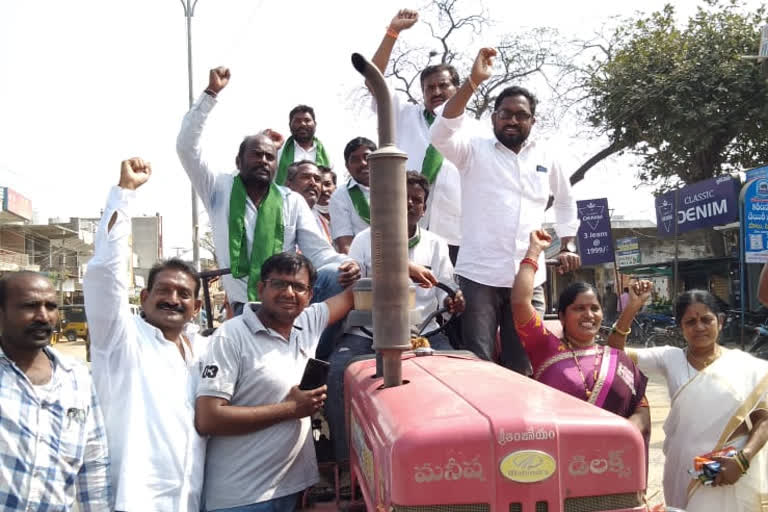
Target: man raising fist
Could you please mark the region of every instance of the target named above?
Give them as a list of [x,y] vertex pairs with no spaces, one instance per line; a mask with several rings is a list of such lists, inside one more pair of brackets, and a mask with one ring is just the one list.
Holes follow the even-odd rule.
[[89,262],[83,284],[86,310],[91,337],[92,371],[95,387],[103,407],[112,465],[112,482],[116,496],[115,511],[199,511],[202,491],[205,441],[194,429],[193,395],[199,378],[198,363],[205,347],[206,339],[198,336],[190,320],[198,313],[201,303],[199,298],[200,281],[194,269],[187,263],[175,258],[156,263],[149,272],[146,285],[140,296],[144,316],[133,315],[129,309],[127,264],[130,260],[131,217],[138,189],[148,181],[152,173],[151,165],[139,157],[122,161],[118,186],[112,188],[96,235],[94,256]]
[[[416,169],[427,179],[431,190],[425,214],[419,225],[444,238],[448,243],[451,262],[455,264],[461,238],[459,222],[461,213],[460,180],[457,168],[430,144],[429,129],[435,118],[436,110],[455,94],[460,83],[459,75],[454,67],[448,64],[429,65],[421,71],[420,80],[424,105],[416,105],[403,100],[397,95],[393,95],[393,109],[396,127],[396,145],[408,155],[406,169]],[[396,41],[402,33],[415,25],[419,17],[417,11],[402,8],[392,19],[372,61],[381,72],[385,73]]]
[[[535,120],[537,100],[527,89],[515,86],[504,89],[496,98],[492,118],[494,138],[472,136],[466,125],[465,107],[477,88],[492,75],[493,60],[497,53],[494,48],[482,48],[478,53],[469,77],[447,102],[431,129],[431,142],[440,153],[455,164],[461,176],[462,212],[461,224],[463,239],[455,271],[467,303],[462,325],[464,344],[481,358],[491,359],[497,330],[500,325],[502,346],[501,364],[521,373],[530,373],[530,364],[516,334],[509,301],[511,287],[527,248],[529,232],[541,229],[549,196],[553,194],[556,226],[563,250],[559,256],[562,270],[571,271],[581,264],[572,241],[580,224],[568,176],[557,159],[557,149],[540,140],[528,139]],[[542,252],[535,273],[533,304],[543,315],[544,297],[542,285],[546,277]]]
[[183,166],[209,214],[219,267],[231,267],[232,275],[223,276],[223,284],[236,316],[242,312],[244,303],[259,300],[260,266],[272,255],[285,251],[293,252],[298,248],[318,270],[318,278],[313,290],[313,302],[322,302],[359,278],[360,270],[356,262],[336,252],[321,233],[315,218],[303,197],[275,183],[277,160],[277,146],[282,141],[277,133],[269,131],[245,137],[241,143],[235,159],[237,173],[215,173],[202,156],[201,137],[209,114],[216,104],[218,96],[229,83],[231,75],[228,68],[220,67],[210,70],[208,86],[184,118],[177,142],[177,152]]

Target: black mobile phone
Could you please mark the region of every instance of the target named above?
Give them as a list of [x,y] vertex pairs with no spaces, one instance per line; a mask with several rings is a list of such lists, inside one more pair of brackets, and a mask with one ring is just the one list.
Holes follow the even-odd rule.
[[329,371],[329,363],[318,359],[310,358],[306,365],[303,376],[299,385],[299,390],[308,390],[315,389],[326,384]]

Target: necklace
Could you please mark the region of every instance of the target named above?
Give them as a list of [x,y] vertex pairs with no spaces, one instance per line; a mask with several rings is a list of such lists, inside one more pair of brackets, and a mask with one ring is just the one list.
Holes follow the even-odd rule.
[[687,346],[685,350],[687,359],[692,360],[704,366],[698,371],[701,371],[705,369],[715,361],[719,358],[722,352],[721,347],[717,345],[711,359],[707,360],[702,359],[692,354]]
[[597,382],[598,372],[601,365],[604,352],[604,347],[596,346],[596,351],[594,360],[593,383],[592,389],[590,389],[577,356],[570,342],[565,337],[563,340],[570,351],[573,359],[583,383],[586,399],[590,399],[594,388]]

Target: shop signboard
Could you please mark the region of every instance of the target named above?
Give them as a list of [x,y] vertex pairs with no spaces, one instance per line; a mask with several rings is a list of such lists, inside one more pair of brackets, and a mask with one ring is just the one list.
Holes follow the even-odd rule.
[[583,265],[587,266],[600,264],[614,261],[613,243],[608,205],[606,198],[577,201],[578,214],[581,222],[577,234],[579,246],[579,251]]
[[[677,233],[684,233],[697,229],[727,224],[738,220],[738,195],[739,181],[731,176],[724,176],[695,183],[674,191],[657,196],[655,202],[657,218],[657,227],[659,235],[663,237],[674,236],[675,232],[674,220],[677,220]],[[677,194],[677,210],[676,215],[672,212],[675,208],[675,194]]]
[[768,263],[768,178],[758,178],[747,183],[742,193],[744,198],[744,223],[743,230],[745,254],[745,262],[750,263]]
[[639,241],[637,237],[627,237],[616,240],[616,259],[618,267],[623,267],[640,264],[641,260],[639,246]]
[[30,200],[9,187],[3,187],[2,202],[2,209],[26,220],[32,220],[32,205]]
[[747,182],[760,178],[768,178],[768,166],[764,166],[745,171],[746,179]]

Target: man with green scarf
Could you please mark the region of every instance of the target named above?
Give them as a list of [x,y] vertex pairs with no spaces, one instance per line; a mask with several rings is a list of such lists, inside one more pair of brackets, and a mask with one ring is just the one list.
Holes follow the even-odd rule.
[[320,232],[315,218],[303,197],[274,183],[277,161],[277,148],[267,132],[245,137],[241,144],[235,162],[239,173],[215,173],[202,156],[201,139],[207,117],[216,104],[218,95],[229,82],[230,74],[228,68],[221,67],[210,70],[208,87],[185,116],[177,141],[177,152],[183,166],[209,214],[219,267],[231,267],[233,275],[222,278],[224,287],[236,315],[241,312],[244,303],[258,300],[258,287],[261,264],[273,254],[285,251],[293,252],[298,248],[319,270],[313,293],[313,302],[320,302],[336,294],[359,278],[360,270],[356,262],[336,252]]
[[369,155],[377,149],[376,143],[364,137],[356,137],[347,143],[344,150],[345,165],[350,177],[346,184],[336,189],[329,202],[329,208],[331,220],[331,236],[339,252],[347,254],[350,246],[355,235],[370,226],[370,167],[368,161]]
[[326,167],[332,167],[330,160],[324,146],[320,140],[315,137],[316,121],[314,109],[306,105],[298,105],[289,112],[289,125],[291,136],[287,139],[278,152],[278,167],[275,182],[279,185],[284,185],[287,177],[287,169],[290,164],[304,160],[309,160]]
[[[435,110],[446,102],[455,94],[460,83],[459,75],[453,66],[445,64],[427,66],[419,75],[424,104],[418,105],[401,99],[397,94],[393,95],[393,110],[396,129],[396,145],[408,155],[406,168],[418,170],[426,177],[432,189],[426,213],[419,225],[444,238],[448,242],[451,261],[455,264],[461,239],[460,219],[461,209],[460,175],[453,163],[446,159],[430,144],[429,131],[435,116]],[[382,73],[386,71],[395,42],[402,31],[411,28],[418,20],[418,12],[403,8],[392,19],[372,61]]]

